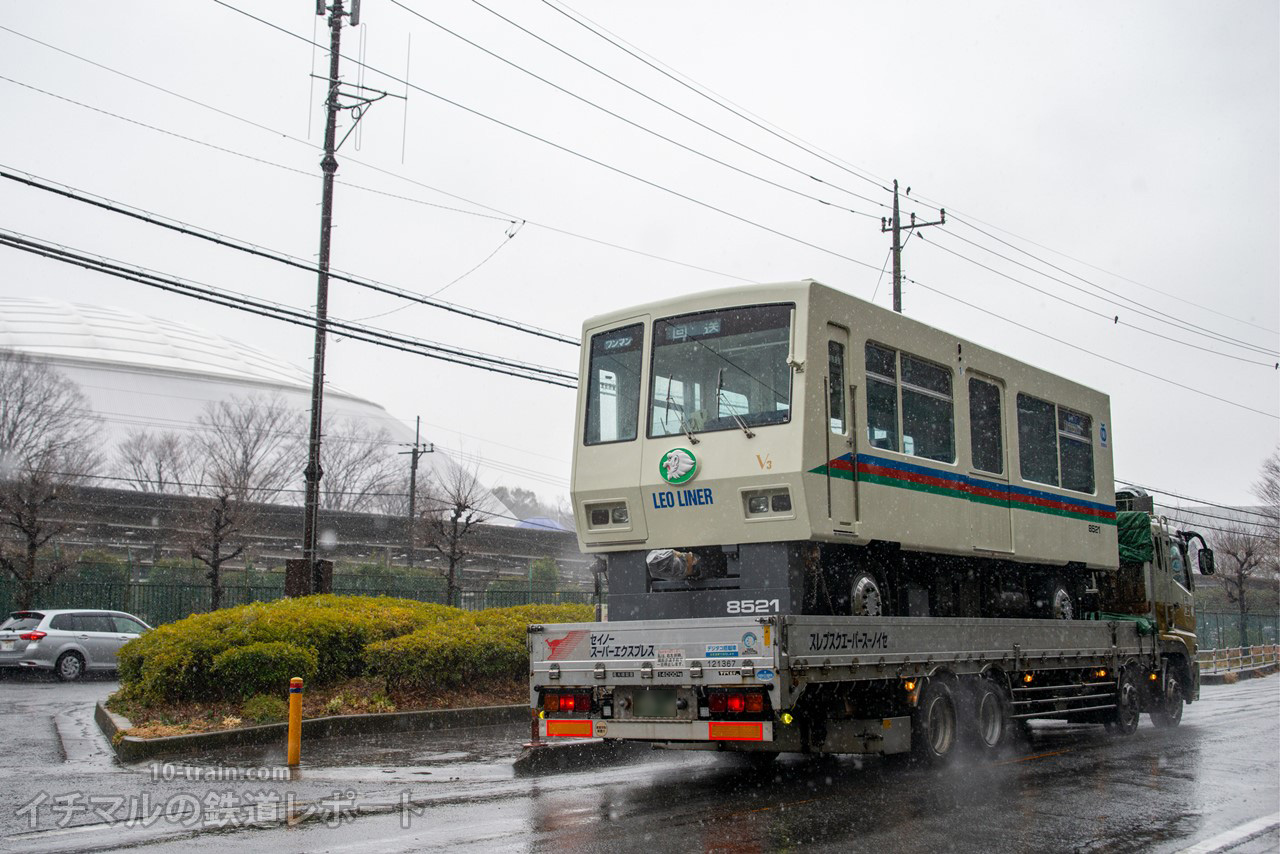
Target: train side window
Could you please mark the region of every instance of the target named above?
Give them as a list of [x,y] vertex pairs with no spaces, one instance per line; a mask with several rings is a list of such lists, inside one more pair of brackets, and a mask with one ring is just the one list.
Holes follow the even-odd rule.
[[829,402],[830,432],[843,435],[846,429],[845,422],[845,389],[844,366],[845,347],[840,341],[828,341],[829,379]]
[[871,447],[898,451],[897,410],[897,387],[896,352],[868,342],[865,348],[868,408],[868,440]]
[[1004,474],[1004,456],[1002,442],[1002,419],[1000,391],[997,385],[971,376],[968,384],[972,464],[975,469],[998,474]]
[[954,409],[952,395],[952,372],[946,368],[903,353],[901,357],[902,379],[902,432],[904,453],[941,462],[955,462],[954,423]]
[[1018,393],[1017,398],[1020,474],[1023,480],[1058,486],[1058,454],[1054,404],[1035,398],[1023,393]]
[[589,362],[584,443],[590,445],[635,440],[637,436],[640,395],[640,378],[643,350],[643,325],[637,324],[592,336]]
[[1092,420],[1088,415],[1070,410],[1060,406],[1058,410],[1058,437],[1062,482],[1064,488],[1087,493],[1094,493],[1094,466],[1092,440]]

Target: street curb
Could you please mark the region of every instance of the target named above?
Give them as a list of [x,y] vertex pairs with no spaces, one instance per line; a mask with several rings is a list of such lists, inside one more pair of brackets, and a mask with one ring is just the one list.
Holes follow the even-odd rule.
[[[423,731],[524,722],[528,721],[529,709],[527,705],[511,705],[472,708],[325,717],[302,720],[302,735],[306,738],[321,738],[342,735]],[[142,738],[119,734],[132,726],[130,721],[107,710],[102,702],[97,702],[95,720],[122,762],[135,762],[160,756],[200,752],[213,749],[277,742],[283,744],[287,736],[287,723],[281,723],[238,728],[213,732],[152,738]]]
[[1228,684],[1227,680],[1232,676],[1238,679],[1260,678],[1274,674],[1280,669],[1280,665],[1274,664],[1267,664],[1258,667],[1236,671],[1226,671],[1201,675],[1201,684],[1215,685]]
[[586,739],[560,742],[545,742],[536,747],[527,747],[515,761],[514,768],[517,776],[583,769],[595,765],[604,764],[650,752],[653,746],[648,743],[607,739]]

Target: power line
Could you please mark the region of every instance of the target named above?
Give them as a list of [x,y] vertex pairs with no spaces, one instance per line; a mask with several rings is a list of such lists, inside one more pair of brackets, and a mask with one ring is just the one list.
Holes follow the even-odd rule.
[[632,127],[664,141],[685,151],[745,176],[767,184],[775,188],[845,212],[875,219],[875,215],[840,206],[832,202],[750,172],[662,134],[565,88],[482,46],[475,42],[395,0],[388,0],[394,5],[425,22],[462,41],[476,49],[545,84]]
[[[1114,325],[1126,327],[1163,340],[1203,352],[1246,363],[1274,369],[1280,369],[1280,363],[1261,362],[1241,356],[1225,353],[1165,335],[1120,319],[1118,315],[1112,316],[1073,302],[1067,298],[1036,286],[966,256],[934,241],[929,241],[935,246],[945,252],[1035,292],[1112,323]],[[1080,289],[1053,277],[1047,277],[1053,280],[1079,291]]]
[[[356,59],[347,59],[351,62],[430,97],[564,153],[580,159],[627,178],[750,226],[830,256],[873,270],[879,270],[875,265],[827,248],[704,201],[590,156],[465,105]],[[236,7],[222,0],[212,0],[217,4],[260,23],[294,39],[313,45],[311,40]]]
[[[625,246],[501,211],[495,208],[348,155],[344,158],[349,163],[492,212],[488,214],[449,206],[341,180],[337,184],[365,192],[440,210],[480,218],[510,222],[523,222],[530,226],[613,249],[697,271],[745,282],[755,281],[748,278]],[[64,49],[0,25],[0,29],[62,54],[155,90],[285,139],[318,151],[313,143],[259,123]],[[91,111],[189,142],[204,145],[202,141],[144,123],[8,78],[0,77],[8,82]],[[247,158],[259,163],[293,173],[314,177],[310,172],[248,155],[231,149],[212,146],[215,150]]]
[[[57,186],[29,175],[21,175],[6,171],[7,167],[0,166],[0,177],[183,234],[310,272],[318,272],[318,268],[309,262],[199,227],[162,217],[152,212],[125,206],[102,197],[94,197],[63,185]],[[330,277],[371,290],[404,299],[533,335],[576,346],[580,343],[576,338],[495,315],[417,294],[407,290],[373,280],[330,271]]]
[[[1118,298],[1132,305],[1124,306],[1120,301],[1088,292],[1076,285],[1033,268],[965,238],[947,229],[941,229],[947,235],[1029,271],[1035,273],[1084,295],[1118,307],[1134,311],[1141,316],[1172,326],[1182,331],[1203,336],[1220,343],[1224,343],[1267,355],[1280,355],[1276,352],[1178,320],[1174,320],[1165,315],[1148,311],[1134,301],[1123,297]],[[1079,305],[1052,293],[1035,287],[1021,280],[1003,273],[944,246],[938,246],[944,251],[1019,284],[1108,320],[1112,317]],[[1270,367],[1268,363],[1256,362],[1205,348],[1162,335],[1119,319],[1117,314],[1113,322],[1206,352]]]
[[[741,148],[812,181],[825,185],[859,199],[884,208],[883,202],[828,182],[806,171],[751,146],[712,127],[604,71],[498,12],[478,0],[471,0],[474,4],[559,53],[659,107]],[[396,0],[390,0],[394,5],[402,5]]]
[[[163,290],[188,296],[208,302],[313,329],[316,321],[310,314],[296,309],[159,275],[137,268],[128,268],[100,258],[96,259],[57,246],[39,242],[14,232],[0,230],[0,244]],[[326,322],[330,328],[341,331],[346,337],[444,361],[568,388],[576,388],[576,376],[567,372],[442,345],[351,323],[332,319]]]
[[[872,184],[885,192],[890,192],[885,180],[868,177],[850,166],[828,156],[818,148],[788,132],[779,133],[780,128],[756,117],[738,105],[700,84],[695,87],[685,80],[692,80],[682,74],[676,76],[640,52],[629,48],[625,42],[588,18],[575,11],[571,15],[559,6],[546,0],[541,0],[544,4],[566,18],[680,85],[724,110],[789,144],[855,177]],[[881,202],[874,202],[882,207],[887,207]]]
[[[1110,271],[1014,233],[1008,230],[974,217],[969,217],[972,222],[966,221],[966,213],[957,218],[952,210],[953,218],[980,233],[1052,267],[1053,264],[1001,239],[974,225],[978,221],[991,228],[1002,232],[1039,248],[1120,280],[1232,321],[1276,335],[1278,330],[1256,324],[1193,301]],[[1089,281],[1072,273],[1067,274],[1084,281]],[[1100,289],[1105,290],[1102,286],[1093,284]]]
[[908,282],[985,314],[1078,351],[1091,355],[1102,360],[1159,381],[1226,404],[1273,419],[1280,420],[1280,416],[1236,402],[1141,369],[1127,363],[1101,355],[1092,350],[1070,342],[1004,316],[914,279],[903,277]]
[[1133,482],[1118,479],[1119,483],[1139,488],[1149,492],[1164,495],[1184,501],[1191,501],[1201,505],[1223,509],[1242,514],[1260,517],[1269,521],[1275,517],[1266,512],[1231,506],[1199,498],[1191,497],[1155,487],[1151,487]]

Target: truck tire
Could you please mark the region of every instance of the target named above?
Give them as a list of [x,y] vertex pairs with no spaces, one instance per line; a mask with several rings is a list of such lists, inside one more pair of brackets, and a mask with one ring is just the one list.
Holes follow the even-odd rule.
[[1009,701],[1003,689],[989,679],[978,679],[973,686],[971,700],[964,725],[966,740],[977,752],[988,753],[997,750],[1012,736]]
[[1177,726],[1182,719],[1184,704],[1183,685],[1181,679],[1181,668],[1175,666],[1170,668],[1166,674],[1164,694],[1154,702],[1149,713],[1151,721],[1156,727],[1169,728]]
[[957,716],[954,696],[949,686],[943,681],[930,679],[923,688],[912,718],[912,754],[916,760],[935,765],[946,764],[954,754],[957,742]]
[[1131,667],[1124,667],[1117,678],[1116,705],[1114,718],[1107,726],[1108,730],[1123,736],[1131,735],[1137,730],[1141,711],[1140,689],[1136,675]]
[[875,574],[867,570],[858,569],[854,572],[850,582],[850,616],[868,616],[877,617],[885,614],[885,598],[883,586]]

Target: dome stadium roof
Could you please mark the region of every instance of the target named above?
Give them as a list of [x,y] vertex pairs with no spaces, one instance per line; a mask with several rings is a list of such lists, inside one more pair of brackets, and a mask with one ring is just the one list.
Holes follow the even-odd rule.
[[265,382],[270,384],[310,389],[310,373],[242,343],[192,326],[119,309],[19,297],[0,297],[0,347],[55,359],[119,364],[143,368]]

